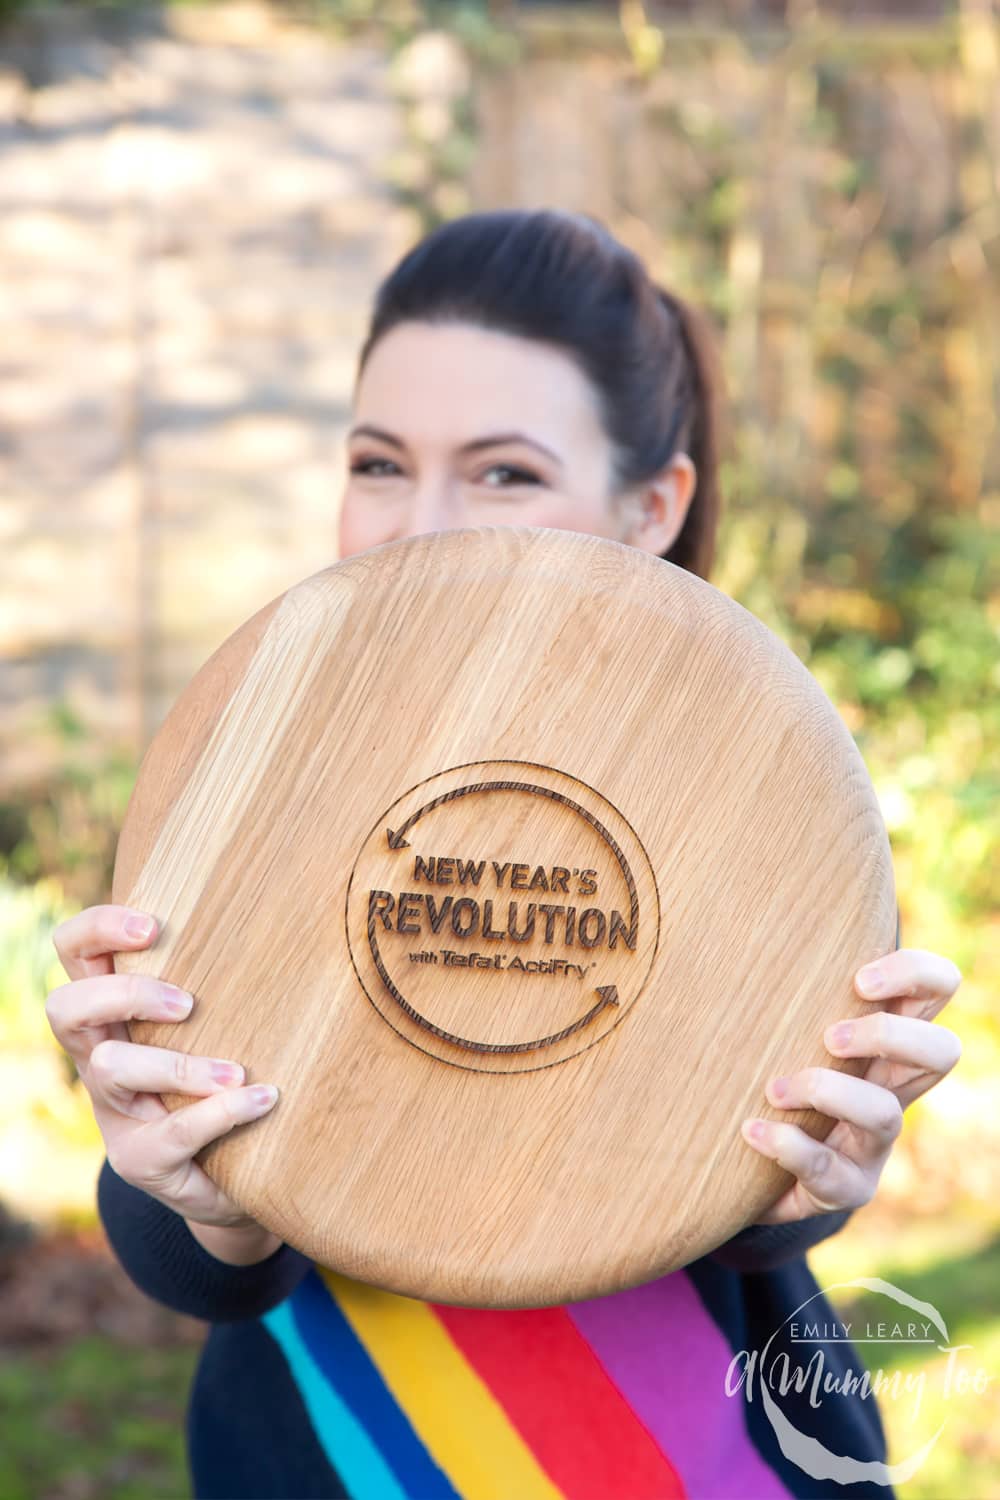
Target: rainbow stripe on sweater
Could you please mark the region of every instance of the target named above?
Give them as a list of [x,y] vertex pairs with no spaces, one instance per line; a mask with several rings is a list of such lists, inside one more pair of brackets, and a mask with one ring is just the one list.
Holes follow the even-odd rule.
[[610,1296],[551,1308],[505,1310],[457,1308],[386,1293],[314,1265],[292,1296],[260,1319],[282,1350],[323,1450],[354,1500],[676,1500],[726,1500],[738,1493],[760,1500],[788,1500],[790,1492],[754,1447],[746,1428],[742,1398],[724,1393],[731,1350],[683,1271]]

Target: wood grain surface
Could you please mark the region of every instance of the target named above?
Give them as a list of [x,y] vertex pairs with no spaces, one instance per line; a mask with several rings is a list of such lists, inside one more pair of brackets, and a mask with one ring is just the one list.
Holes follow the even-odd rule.
[[811,1064],[864,1072],[863,1060],[832,1060],[821,1040],[830,1021],[866,1012],[851,983],[857,968],[894,947],[896,901],[889,841],[865,764],[845,724],[808,670],[762,622],[709,583],[637,549],[586,534],[539,528],[485,527],[426,535],[371,549],[312,575],[258,611],[213,654],[179,698],[146,752],[120,834],[111,899],[155,913],[163,929],[152,949],[116,956],[116,971],[150,973],[193,991],[196,1006],[184,1023],[130,1022],[131,1040],[242,1061],[249,1081],[276,1082],[282,1095],[270,1114],[213,1142],[197,1159],[244,1210],[324,1266],[403,1294],[462,1305],[543,1306],[604,1294],[660,1276],[713,1248],[759,1216],[792,1179],[742,1140],[744,1117],[786,1118],[823,1137],[832,1122],[812,1111],[773,1111],[762,1093],[768,1078]]

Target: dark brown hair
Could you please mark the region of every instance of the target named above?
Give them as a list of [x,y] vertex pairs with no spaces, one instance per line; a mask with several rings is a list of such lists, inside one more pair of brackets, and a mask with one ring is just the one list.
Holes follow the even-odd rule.
[[720,507],[718,468],[724,393],[722,366],[707,316],[650,279],[639,257],[590,216],[549,209],[477,212],[454,218],[433,230],[406,253],[378,288],[369,329],[359,357],[358,378],[376,341],[401,321],[467,321],[482,327],[537,339],[560,347],[577,361],[597,392],[603,421],[614,455],[614,488],[630,488],[654,477],[678,449],[689,453],[697,472],[696,487],[682,528],[665,558],[706,579],[713,561]]

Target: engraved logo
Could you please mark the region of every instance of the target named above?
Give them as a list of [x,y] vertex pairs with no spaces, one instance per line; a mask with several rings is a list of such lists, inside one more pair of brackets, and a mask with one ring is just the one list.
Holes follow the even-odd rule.
[[482,1071],[517,1072],[563,1063],[609,1035],[629,1011],[646,982],[658,944],[660,917],[655,878],[641,841],[622,813],[592,787],[552,767],[520,761],[487,761],[455,766],[409,789],[375,822],[354,864],[347,893],[347,936],[356,973],[375,1009],[406,1041],[446,1063]]

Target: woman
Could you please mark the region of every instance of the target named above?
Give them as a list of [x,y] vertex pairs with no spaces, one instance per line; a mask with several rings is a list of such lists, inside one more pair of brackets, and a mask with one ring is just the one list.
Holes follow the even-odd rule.
[[[908,1103],[950,1071],[961,1051],[955,1034],[930,1022],[962,980],[954,964],[928,951],[897,950],[857,974],[858,993],[874,1003],[863,1019],[827,1031],[830,1055],[872,1059],[863,1079],[818,1067],[769,1082],[768,1102],[784,1108],[812,1105],[839,1121],[824,1145],[788,1123],[745,1122],[746,1144],[788,1167],[796,1181],[763,1219],[702,1259],[647,1286],[568,1307],[505,1311],[442,1308],[368,1288],[322,1270],[246,1216],[212,1184],[193,1158],[211,1139],[269,1109],[274,1099],[241,1084],[241,1068],[127,1042],[126,1018],[184,1016],[192,1002],[162,983],[112,973],[112,954],[156,941],[155,915],[99,905],[61,924],[53,940],[71,981],[50,994],[46,1011],[55,1034],[77,1062],[107,1146],[98,1203],[110,1241],[134,1281],[156,1299],[212,1323],[189,1403],[186,1434],[197,1497],[472,1497],[631,1500],[670,1496],[762,1498],[822,1493],[815,1478],[787,1456],[749,1381],[733,1377],[743,1351],[758,1349],[808,1299],[813,1318],[835,1321],[802,1257],[872,1196]],[[339,539],[342,557],[376,544],[441,528],[504,523],[574,529],[615,538],[708,577],[719,513],[716,462],[721,380],[701,318],[649,280],[639,260],[592,219],[560,212],[470,214],[435,231],[407,254],[381,287],[359,364]],[[828,1395],[818,1406],[792,1391],[782,1407],[794,1426],[858,1465],[851,1482],[829,1483],[825,1493],[886,1496],[883,1429],[872,1397]],[[839,1373],[863,1368],[849,1344],[832,1349],[826,1363]],[[170,1115],[156,1097],[160,1091],[191,1093],[195,1101]]]

